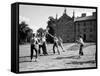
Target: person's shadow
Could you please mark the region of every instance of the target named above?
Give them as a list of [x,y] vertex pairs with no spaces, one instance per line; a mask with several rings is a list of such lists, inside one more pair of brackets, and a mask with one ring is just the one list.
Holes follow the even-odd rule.
[[62,59],[80,59],[80,56],[78,55],[74,56],[70,56],[66,57],[58,57],[54,58],[59,60]]

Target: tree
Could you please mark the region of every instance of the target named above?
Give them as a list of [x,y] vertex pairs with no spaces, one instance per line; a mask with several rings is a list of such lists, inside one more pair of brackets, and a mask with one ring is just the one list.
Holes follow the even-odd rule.
[[31,36],[32,38],[33,30],[31,28],[27,27],[26,26],[26,30],[25,30],[27,42],[30,42]]
[[42,35],[45,31],[43,28],[39,28],[37,31],[38,35],[41,36],[42,36]]
[[29,25],[27,24],[23,21],[19,24],[18,34],[19,32],[19,42],[20,44],[24,43],[29,42],[32,35],[33,30],[27,26]]
[[[56,19],[55,19],[51,16],[50,16],[48,21],[47,24],[48,24],[47,28],[49,28],[49,31],[48,31],[50,34],[54,36],[55,32],[54,28],[56,24]],[[53,43],[54,40],[52,39],[54,38],[49,35],[47,35],[47,42]]]

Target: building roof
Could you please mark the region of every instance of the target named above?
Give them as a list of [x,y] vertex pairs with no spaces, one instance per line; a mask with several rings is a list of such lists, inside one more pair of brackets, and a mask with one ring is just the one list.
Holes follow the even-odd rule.
[[68,20],[66,21],[72,20],[72,18],[66,14],[63,14],[58,20],[58,21],[63,20]]
[[96,18],[96,16],[87,16],[85,17],[79,17],[74,19],[74,22],[79,21],[91,20],[97,19]]

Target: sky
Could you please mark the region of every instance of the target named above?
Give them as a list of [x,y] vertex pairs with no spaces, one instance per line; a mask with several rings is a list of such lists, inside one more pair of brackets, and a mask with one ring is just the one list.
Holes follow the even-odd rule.
[[86,13],[87,16],[92,15],[92,11],[93,12],[97,11],[95,9],[81,8],[66,7],[61,7],[47,6],[43,6],[29,5],[19,5],[19,23],[23,21],[24,21],[28,24],[31,29],[33,29],[33,32],[36,32],[36,30],[42,27],[44,29],[45,29],[47,25],[47,21],[49,20],[48,17],[50,16],[54,16],[52,17],[56,18],[56,14],[57,14],[57,18],[61,17],[63,15],[64,11],[65,8],[66,10],[67,16],[68,14],[71,18],[73,14],[73,10],[75,13],[75,17],[80,17],[82,13]]

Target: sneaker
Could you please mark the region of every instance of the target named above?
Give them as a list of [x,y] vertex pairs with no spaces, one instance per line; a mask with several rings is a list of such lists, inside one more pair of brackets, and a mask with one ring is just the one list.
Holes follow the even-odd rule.
[[32,62],[32,59],[29,61]]
[[64,49],[63,52],[65,52]]
[[36,62],[40,59],[35,59],[35,63]]

